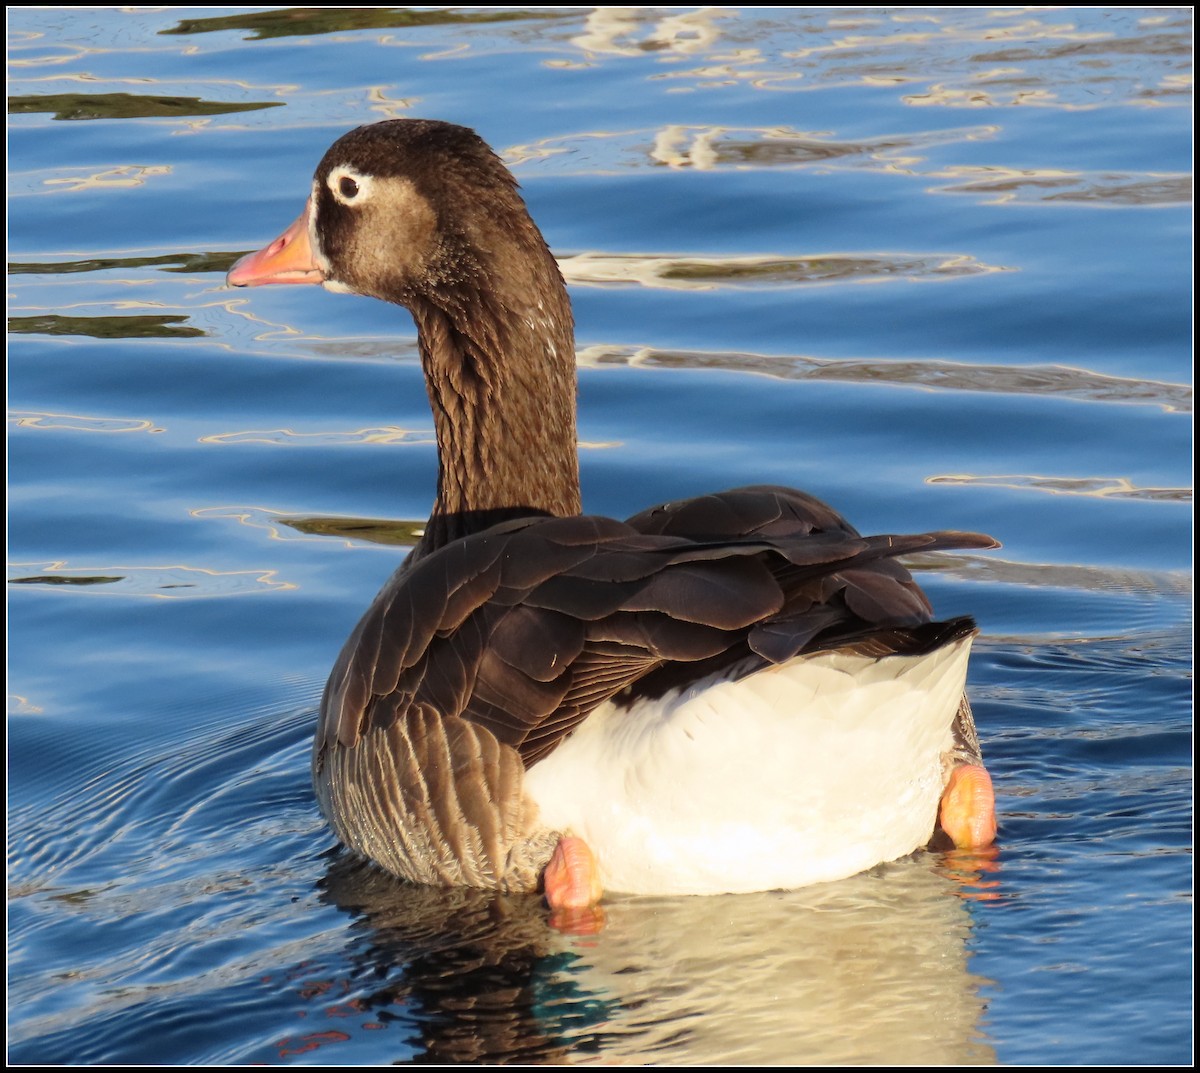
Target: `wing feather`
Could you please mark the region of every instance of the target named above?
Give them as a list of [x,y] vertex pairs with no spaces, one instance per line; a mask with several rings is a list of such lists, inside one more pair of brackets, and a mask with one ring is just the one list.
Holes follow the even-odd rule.
[[[837,513],[804,492],[758,485],[651,508],[625,522],[585,516],[520,518],[458,540],[398,570],[348,640],[325,693],[317,752],[336,744],[349,749],[374,728],[386,728],[418,709],[428,718],[458,718],[519,753],[526,766],[549,753],[595,706],[642,681],[667,681],[658,671],[674,662],[710,667],[742,661],[781,662],[807,650],[928,623],[932,614],[923,594],[896,556],[918,550],[995,547],[991,537],[957,532],[862,537]],[[683,667],[668,680],[686,678]]]

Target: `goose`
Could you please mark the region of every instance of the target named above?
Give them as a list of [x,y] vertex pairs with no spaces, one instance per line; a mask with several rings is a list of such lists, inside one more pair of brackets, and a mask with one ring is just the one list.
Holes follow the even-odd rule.
[[552,912],[597,909],[604,891],[658,895],[759,892],[836,880],[912,853],[938,838],[960,848],[985,848],[996,836],[994,797],[964,686],[975,622],[968,616],[941,621],[898,557],[911,552],[999,547],[990,536],[964,532],[863,536],[839,514],[811,495],[781,486],[750,486],[652,507],[624,521],[582,514],[577,453],[574,329],[570,301],[556,261],[502,161],[473,130],[438,120],[394,119],[359,127],[336,140],[318,164],[303,212],[278,238],[229,269],[228,285],[315,284],[404,306],[412,313],[435,427],[438,459],[436,499],[425,532],[368,609],[340,652],[322,698],[311,760],[319,806],[340,843],[389,872],[416,883],[542,893]]

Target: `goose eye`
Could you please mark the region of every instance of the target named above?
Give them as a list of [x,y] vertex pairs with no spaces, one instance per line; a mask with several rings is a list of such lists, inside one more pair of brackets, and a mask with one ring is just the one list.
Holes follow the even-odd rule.
[[348,176],[344,176],[339,179],[339,191],[343,198],[350,200],[357,196],[359,189],[357,182]]

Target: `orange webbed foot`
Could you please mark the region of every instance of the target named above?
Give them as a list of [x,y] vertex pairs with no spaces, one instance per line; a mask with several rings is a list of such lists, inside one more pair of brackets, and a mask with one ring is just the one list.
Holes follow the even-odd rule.
[[544,894],[551,911],[550,922],[552,926],[569,934],[584,935],[598,933],[602,928],[605,920],[603,911],[598,904],[603,894],[603,889],[594,855],[584,840],[574,836],[564,836],[559,842],[544,872]]
[[996,836],[995,798],[991,779],[984,767],[978,764],[963,764],[953,768],[942,796],[939,809],[939,821],[942,829],[958,849],[979,849],[992,845]]

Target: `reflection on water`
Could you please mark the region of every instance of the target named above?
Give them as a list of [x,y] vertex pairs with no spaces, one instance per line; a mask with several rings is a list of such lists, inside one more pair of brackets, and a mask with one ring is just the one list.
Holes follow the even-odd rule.
[[662,52],[684,55],[705,51],[718,43],[721,36],[720,22],[735,17],[733,12],[710,8],[686,13],[658,16],[637,8],[597,7],[587,15],[584,32],[571,37],[571,43],[582,51],[589,60],[597,56],[632,56]]
[[993,555],[986,557],[940,553],[936,556],[917,553],[902,560],[908,568],[918,573],[929,572],[945,577],[1002,586],[1016,586],[1029,591],[1044,589],[1083,593],[1120,593],[1143,594],[1172,600],[1174,606],[1160,607],[1163,619],[1172,620],[1187,613],[1186,604],[1177,598],[1189,599],[1193,590],[1191,574],[1180,571],[1141,571],[1128,568],[1017,562]]
[[12,576],[7,579],[10,584],[85,585],[101,585],[124,581],[123,577],[116,575],[86,575],[45,574],[41,575]]
[[270,540],[291,540],[340,538],[343,547],[382,546],[389,548],[413,546],[424,532],[426,520],[408,521],[339,517],[290,516],[278,511],[260,507],[221,506],[196,509],[190,513],[197,519],[229,521],[264,532]]
[[956,363],[942,360],[917,361],[841,359],[825,359],[807,356],[665,351],[647,347],[593,345],[579,350],[580,366],[624,365],[633,368],[716,369],[752,373],[779,378],[881,383],[927,389],[1049,396],[1095,402],[1154,404],[1169,413],[1192,413],[1193,389],[1188,385],[1120,377],[1063,366],[1017,366]]
[[685,290],[710,290],[718,286],[791,286],[829,283],[939,280],[1006,270],[979,262],[965,254],[890,254],[852,256],[831,254],[790,258],[744,256],[710,257],[590,253],[560,258],[559,264],[567,283],[575,285],[636,284],[643,287]]
[[284,106],[282,102],[249,102],[245,103],[206,101],[196,97],[175,97],[121,93],[68,93],[60,94],[12,96],[8,98],[9,115],[48,111],[57,120],[125,119],[170,116],[205,116],[257,110]]
[[971,195],[991,204],[1068,202],[1081,204],[1147,206],[1189,204],[1193,198],[1191,173],[1158,173],[1139,171],[1078,172],[1060,168],[1016,168],[997,164],[930,166],[925,162],[935,147],[995,138],[1001,129],[994,125],[917,132],[847,142],[783,127],[742,128],[669,125],[653,131],[581,132],[514,146],[504,152],[506,163],[534,174],[573,174],[646,168],[654,165],[701,171],[770,168],[809,169],[850,169],[919,176],[930,179],[933,192]]
[[248,443],[271,444],[279,446],[323,446],[361,444],[378,444],[382,445],[413,444],[433,445],[436,441],[430,430],[411,430],[394,427],[361,429],[350,432],[336,432],[332,431],[304,433],[288,429],[245,431],[213,434],[201,438],[200,443],[217,444],[244,444]]
[[1192,488],[1140,487],[1125,477],[1111,478],[1053,477],[1029,475],[942,475],[928,478],[927,484],[968,484],[1036,491],[1059,495],[1074,495],[1186,502],[1192,502]]
[[324,538],[336,537],[351,541],[380,545],[412,547],[423,534],[426,524],[425,519],[406,521],[353,518],[288,517],[280,519],[281,523],[303,534],[319,536]]
[[402,9],[332,9],[293,8],[213,17],[182,19],[173,27],[158,32],[169,35],[191,35],[233,30],[249,30],[246,40],[260,40],[283,37],[304,36],[361,30],[504,23],[573,18],[570,12],[534,11],[426,11]]
[[22,428],[29,428],[112,433],[138,432],[159,433],[165,431],[149,420],[93,417],[87,416],[9,410],[8,422]]
[[121,165],[96,172],[79,175],[59,175],[41,180],[43,186],[58,188],[56,192],[76,194],[84,191],[101,190],[118,190],[141,186],[149,179],[161,178],[171,174],[171,167],[161,165],[146,166],[136,165]]
[[839,167],[913,174],[930,149],[943,145],[991,138],[1000,130],[995,126],[977,126],[944,130],[925,130],[850,141],[784,126],[753,128],[671,124],[652,130],[578,132],[511,147],[502,154],[510,167],[536,165],[539,172],[573,173],[652,166],[709,171],[721,169]]
[[1070,202],[1086,204],[1145,206],[1187,204],[1192,201],[1192,178],[1190,174],[1153,175],[1123,172],[1082,174],[1055,169],[1019,169],[994,166],[982,167],[961,166],[935,173],[935,177],[965,180],[941,188],[942,193],[961,193],[985,197],[992,204],[1044,202]]
[[[695,89],[713,89],[740,83],[766,90],[805,90],[847,85],[913,87],[925,83],[928,88],[903,94],[903,103],[918,107],[988,108],[1027,106],[1077,109],[1130,104],[1186,103],[1190,96],[1191,20],[1187,11],[1153,14],[1132,9],[1106,11],[1104,29],[1080,28],[1070,10],[961,8],[933,10],[865,10],[844,18],[832,17],[776,23],[769,46],[757,40],[742,48],[737,22],[721,22],[719,44],[730,50],[727,56],[703,66],[661,73],[658,78],[683,81]],[[905,63],[905,58],[924,48],[936,48],[939,60],[935,82],[921,65]],[[1158,81],[1150,81],[1139,60],[1151,54],[1159,61]],[[994,47],[1006,39],[1021,42],[1016,48]],[[713,23],[709,43],[716,41],[717,23]]]
[[34,262],[9,262],[8,272],[15,275],[32,274],[58,275],[146,267],[161,267],[163,271],[186,273],[225,273],[242,253],[188,253],[179,252],[159,255],[90,258],[77,260]]
[[55,314],[45,314],[37,316],[18,316],[8,318],[8,331],[13,334],[80,335],[103,339],[160,338],[188,338],[206,335],[203,330],[187,324],[189,317],[172,315],[104,316],[66,316]]
[[189,566],[149,566],[73,567],[61,562],[39,564],[13,563],[9,565],[9,583],[30,586],[101,586],[95,591],[114,596],[149,596],[161,598],[219,597],[295,589],[295,584],[277,578],[275,570],[221,571]]
[[[432,1062],[564,1061],[569,1053],[558,1024],[541,1016],[542,987],[553,966],[569,959],[563,939],[547,926],[545,910],[536,896],[510,896],[474,890],[446,890],[410,886],[366,866],[338,858],[323,880],[323,899],[358,918],[344,957],[349,970],[344,977],[319,983],[353,1002],[356,1023],[339,1025],[345,1031],[377,1025],[401,1030],[400,1039],[392,1042],[398,1060],[406,1044]],[[589,1001],[577,988],[560,989],[562,997],[586,1010]],[[326,1061],[339,1062],[336,1047],[325,1053]]]
[[[685,1063],[699,1059],[714,1063],[958,1064],[995,1061],[994,1051],[980,1037],[985,1008],[981,980],[968,969],[971,897],[1000,897],[996,862],[969,860],[956,865],[957,876],[944,875],[933,858],[923,855],[849,880],[798,891],[727,897],[614,899],[606,904],[607,925],[598,937],[572,938],[552,931],[538,898],[413,887],[342,859],[329,868],[324,897],[360,919],[347,958],[355,968],[344,981],[321,981],[322,993],[339,995],[355,1012],[338,1026],[345,1035],[386,1026],[417,1047],[422,1061],[509,1061]],[[338,1062],[337,1046],[326,1047],[325,1060]]]

